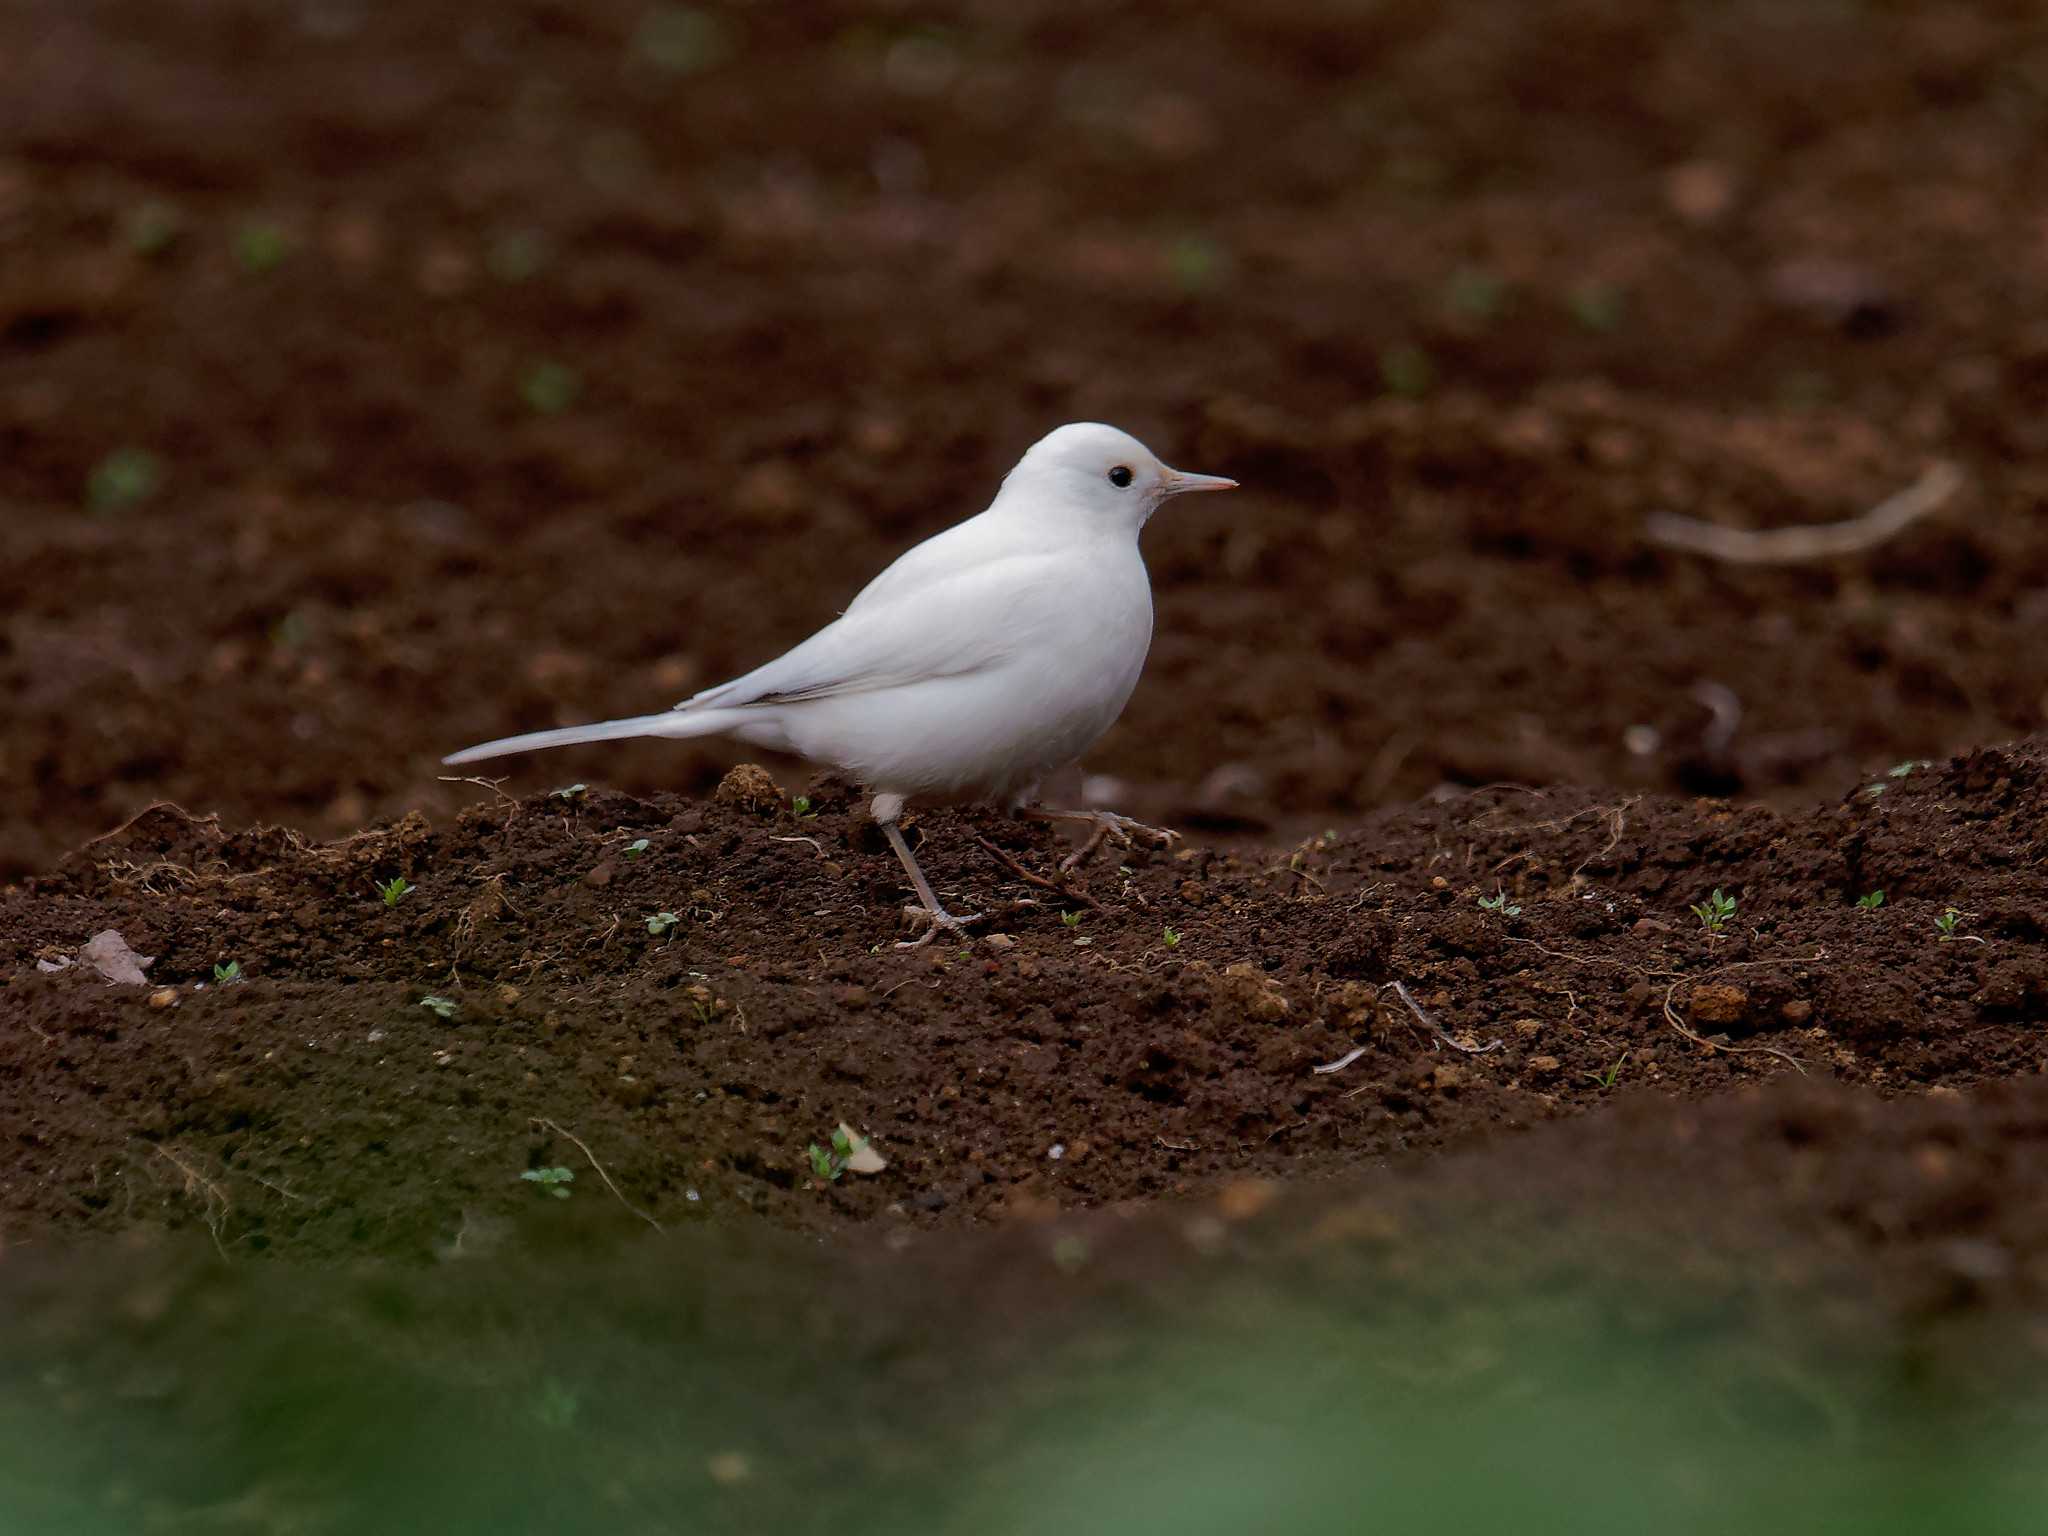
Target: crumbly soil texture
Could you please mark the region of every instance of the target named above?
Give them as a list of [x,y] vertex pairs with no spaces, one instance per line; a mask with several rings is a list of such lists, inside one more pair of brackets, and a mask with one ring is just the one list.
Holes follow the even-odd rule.
[[[1109,848],[1069,877],[1058,874],[1065,843],[991,813],[927,812],[911,829],[947,903],[984,914],[976,940],[907,947],[902,873],[855,795],[827,780],[792,801],[759,769],[737,768],[709,803],[577,787],[518,800],[489,789],[443,827],[421,815],[324,845],[272,830],[234,832],[161,806],[0,899],[9,1088],[0,1123],[17,1154],[0,1196],[10,1229],[66,1230],[196,1220],[239,1249],[430,1256],[549,1192],[536,1173],[568,1167],[582,1199],[611,1198],[653,1224],[750,1217],[817,1231],[867,1223],[958,1224],[1204,1191],[1244,1175],[1329,1176],[1582,1112],[1643,1091],[1692,1099],[1786,1076],[1855,1084],[1883,1095],[1964,1092],[2048,1069],[2048,872],[2041,869],[2048,745],[2037,741],[1898,770],[1808,813],[1572,790],[1483,789],[1271,850]],[[111,984],[83,947],[109,930],[146,961],[146,982]],[[879,1174],[813,1166],[844,1123],[888,1163]]]
[[[823,1236],[843,1256],[957,1242],[958,1267],[882,1272],[868,1318],[907,1370],[971,1371],[997,1340],[966,1310],[925,1343],[904,1342],[933,1296],[1011,1264],[1157,1291],[1281,1182],[1300,1186],[1252,1267],[1282,1267],[1358,1183],[1427,1176],[1412,1210],[1517,1211],[1519,1252],[1630,1246],[1601,1215],[1626,1189],[1660,1316],[1754,1302],[1737,1277],[1796,1275],[1815,1306],[1784,1337],[1876,1340],[1910,1371],[1959,1362],[1929,1319],[1974,1315],[2009,1362],[2038,1360],[2044,1290],[2048,561],[2048,31],[2018,5],[1292,3],[678,6],[629,0],[113,0],[0,9],[0,1045],[0,1240],[44,1316],[156,1318],[158,1305],[67,1282],[65,1243],[188,1242],[239,1276],[258,1257],[440,1274],[537,1223],[732,1243],[735,1288]],[[976,937],[905,950],[903,876],[851,787],[709,744],[620,743],[462,780],[440,755],[512,731],[656,709],[802,640],[903,547],[979,508],[1023,446],[1062,420],[1127,425],[1181,467],[1236,476],[1245,489],[1168,507],[1146,531],[1157,638],[1128,714],[1063,791],[1181,830],[1177,846],[1108,846],[1063,880],[1061,837],[987,812],[916,809],[918,857]],[[1652,543],[1655,512],[1762,531],[1855,517],[1935,470],[1956,488],[1910,527],[1828,558],[1746,565]],[[22,1428],[91,1418],[61,1371],[39,1360]],[[1377,1215],[1333,1228],[1399,1268]],[[840,1167],[840,1125],[884,1166]],[[1127,1219],[1150,1248],[1076,1235]],[[113,1400],[163,1400],[115,1366]],[[1031,1290],[1000,1338],[1034,1339]]]

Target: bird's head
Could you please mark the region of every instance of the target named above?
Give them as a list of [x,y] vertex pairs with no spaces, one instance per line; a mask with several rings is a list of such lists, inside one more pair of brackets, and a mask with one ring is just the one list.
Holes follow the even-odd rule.
[[1057,507],[1091,524],[1129,528],[1134,534],[1165,499],[1188,492],[1235,489],[1237,482],[1223,477],[1181,472],[1166,465],[1133,436],[1113,427],[1097,423],[1074,423],[1058,427],[1031,447],[1005,480],[1001,499],[1029,512]]

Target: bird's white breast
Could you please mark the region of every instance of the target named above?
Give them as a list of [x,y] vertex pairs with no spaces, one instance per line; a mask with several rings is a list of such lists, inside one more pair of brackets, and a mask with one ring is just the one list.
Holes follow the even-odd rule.
[[[818,699],[787,711],[784,720],[792,746],[809,757],[838,764],[883,791],[923,797],[1000,798],[1024,792],[1044,776],[1075,761],[1114,723],[1136,685],[1149,647],[1153,619],[1149,583],[1134,541],[1104,539],[991,563],[976,584],[973,603],[949,607],[909,582],[901,593],[864,593],[846,621],[897,624],[918,632],[934,663],[933,675],[883,691]],[[947,658],[978,651],[981,664],[949,674]]]

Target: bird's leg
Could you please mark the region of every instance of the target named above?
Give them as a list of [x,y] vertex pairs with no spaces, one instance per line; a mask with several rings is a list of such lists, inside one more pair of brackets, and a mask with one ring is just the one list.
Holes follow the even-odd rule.
[[1059,863],[1061,873],[1070,872],[1091,857],[1105,840],[1113,840],[1122,846],[1128,846],[1138,837],[1167,848],[1180,840],[1180,834],[1169,829],[1154,827],[1110,811],[1057,809],[1031,804],[1016,806],[1016,814],[1041,820],[1079,822],[1092,828],[1088,841]]
[[911,880],[928,923],[927,931],[916,940],[899,941],[897,948],[917,948],[927,944],[942,930],[965,938],[966,925],[981,920],[983,914],[954,915],[945,911],[920,867],[894,819],[881,821],[883,831]]

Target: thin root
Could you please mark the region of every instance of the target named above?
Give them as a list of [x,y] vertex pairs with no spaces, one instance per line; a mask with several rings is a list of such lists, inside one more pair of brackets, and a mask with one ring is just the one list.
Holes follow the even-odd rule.
[[1010,854],[987,839],[977,835],[975,840],[983,850],[1000,863],[1013,876],[1028,885],[1048,891],[1091,910],[1100,910],[1098,903],[1063,880],[1035,874],[1023,866]]
[[606,1170],[583,1141],[573,1133],[545,1118],[533,1117],[532,1124],[563,1136],[577,1146],[612,1193],[627,1210],[659,1232],[664,1230],[659,1222],[626,1199]]
[[1473,1055],[1486,1054],[1503,1048],[1504,1042],[1497,1039],[1482,1046],[1468,1045],[1451,1036],[1417,1003],[1402,981],[1397,980],[1387,984],[1386,988],[1394,991],[1424,1031],[1440,1043],[1464,1054]]

